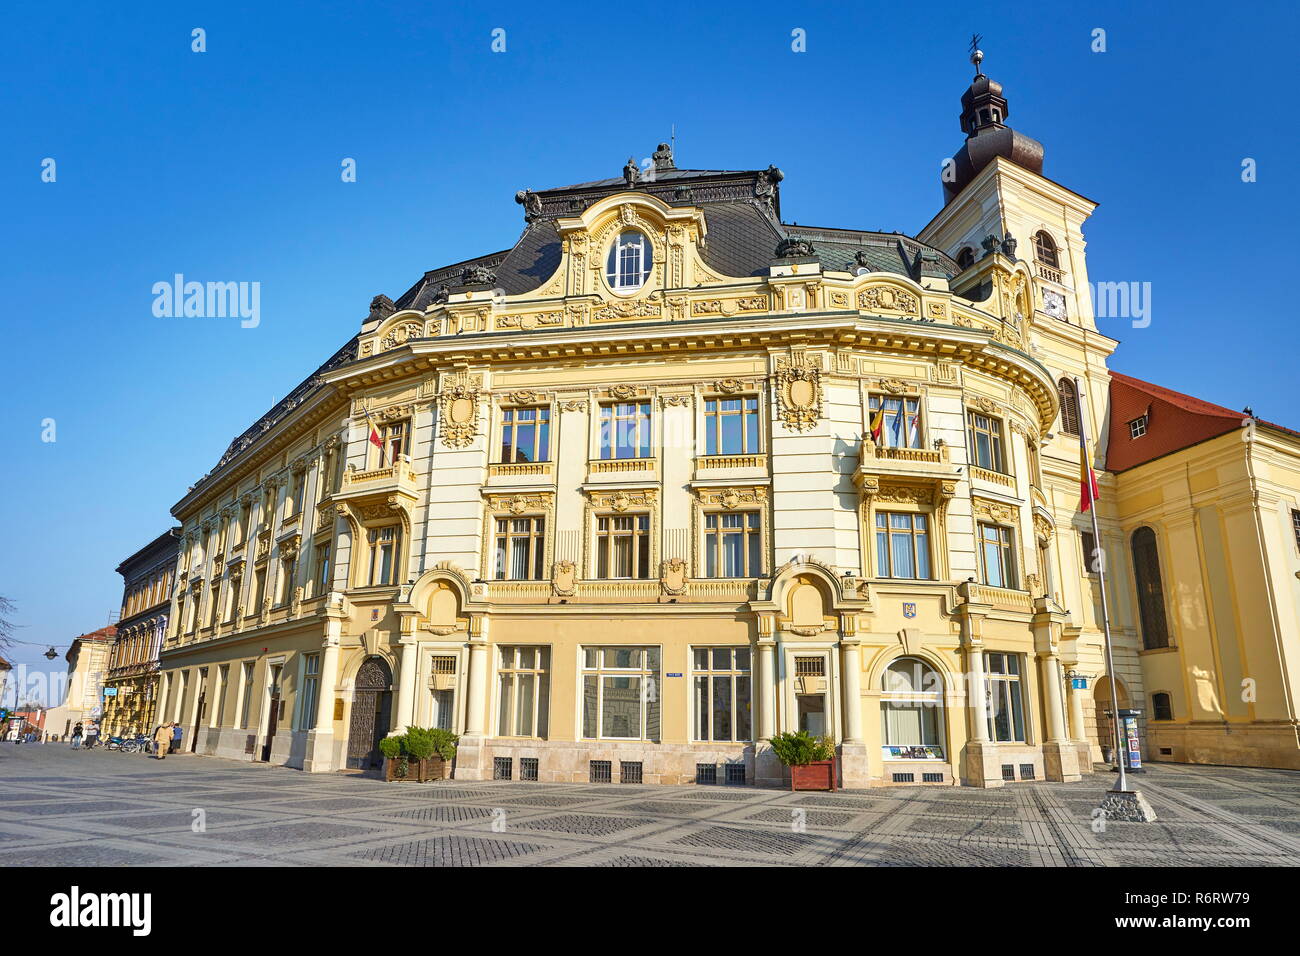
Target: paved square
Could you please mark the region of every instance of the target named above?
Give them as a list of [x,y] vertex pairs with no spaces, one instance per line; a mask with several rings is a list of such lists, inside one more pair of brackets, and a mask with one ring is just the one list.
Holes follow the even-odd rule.
[[184,755],[160,763],[141,755],[0,743],[0,866],[61,865],[635,866],[743,865],[1000,866],[1300,866],[1300,772],[1161,765],[1140,777],[1141,787],[1161,818],[1157,824],[1107,823],[1104,832],[1093,832],[1092,812],[1114,777],[1102,771],[1077,784],[1025,783],[996,790],[908,787],[830,794],[744,788],[537,784],[517,782],[393,784],[355,775],[311,775],[284,768]]

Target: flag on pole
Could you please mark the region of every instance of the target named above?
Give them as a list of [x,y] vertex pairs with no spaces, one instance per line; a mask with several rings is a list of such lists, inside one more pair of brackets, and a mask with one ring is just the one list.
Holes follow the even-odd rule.
[[368,410],[363,408],[367,422],[369,426],[369,432],[368,441],[376,446],[379,450],[381,467],[386,466],[384,447],[383,442],[376,427],[370,418]]
[[893,442],[895,447],[902,447],[904,444],[903,436],[904,410],[901,406],[895,416],[893,424]]
[[878,444],[882,442],[883,434],[884,412],[884,405],[882,401],[881,405],[877,410],[871,421],[870,431],[873,441]]
[[913,413],[909,423],[908,438],[908,443],[909,447],[915,447],[919,442],[919,410]]
[[1081,464],[1080,483],[1081,500],[1080,505],[1080,511],[1085,512],[1089,511],[1093,503],[1099,500],[1099,491],[1095,474],[1091,466],[1085,436],[1080,434],[1080,460]]

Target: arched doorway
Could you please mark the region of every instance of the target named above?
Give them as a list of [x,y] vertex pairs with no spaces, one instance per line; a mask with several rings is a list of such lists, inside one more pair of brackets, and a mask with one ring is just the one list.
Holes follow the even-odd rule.
[[[1110,677],[1101,675],[1094,684],[1093,707],[1094,705],[1093,722],[1094,740],[1107,753],[1114,747],[1114,726],[1110,718],[1105,715],[1112,710]],[[1123,681],[1119,679],[1116,683],[1116,693],[1121,711],[1130,707],[1129,696]]]
[[368,657],[359,667],[355,681],[348,743],[347,768],[365,770],[382,767],[382,756],[378,748],[379,741],[386,737],[390,728],[392,674],[388,664],[381,657]]

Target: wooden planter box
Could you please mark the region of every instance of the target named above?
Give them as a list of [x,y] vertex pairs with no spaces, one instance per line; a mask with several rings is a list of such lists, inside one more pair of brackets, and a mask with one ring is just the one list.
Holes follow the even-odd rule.
[[412,774],[417,781],[421,783],[450,778],[451,762],[437,755],[425,759],[411,762]]
[[414,782],[421,783],[450,778],[451,763],[436,755],[429,758],[419,760],[406,758],[407,772],[405,777],[396,776],[396,769],[401,760],[385,759],[385,780],[389,782]]
[[805,790],[815,791],[826,790],[834,792],[836,788],[836,760],[818,761],[803,765],[794,765],[790,767],[792,791]]

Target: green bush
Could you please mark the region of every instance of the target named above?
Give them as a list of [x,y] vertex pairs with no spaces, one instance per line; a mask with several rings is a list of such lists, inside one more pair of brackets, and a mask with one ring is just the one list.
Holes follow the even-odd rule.
[[456,754],[459,736],[446,729],[431,728],[427,732],[433,742],[434,748],[440,757],[447,761],[453,760]]
[[834,755],[834,744],[828,737],[812,737],[805,730],[774,735],[770,740],[773,750],[780,761],[787,766],[798,766],[832,759]]
[[424,760],[436,755],[447,761],[454,760],[457,748],[458,736],[450,731],[436,728],[409,727],[404,734],[391,735],[381,740],[379,746],[382,754],[389,759],[403,757],[413,760]]

